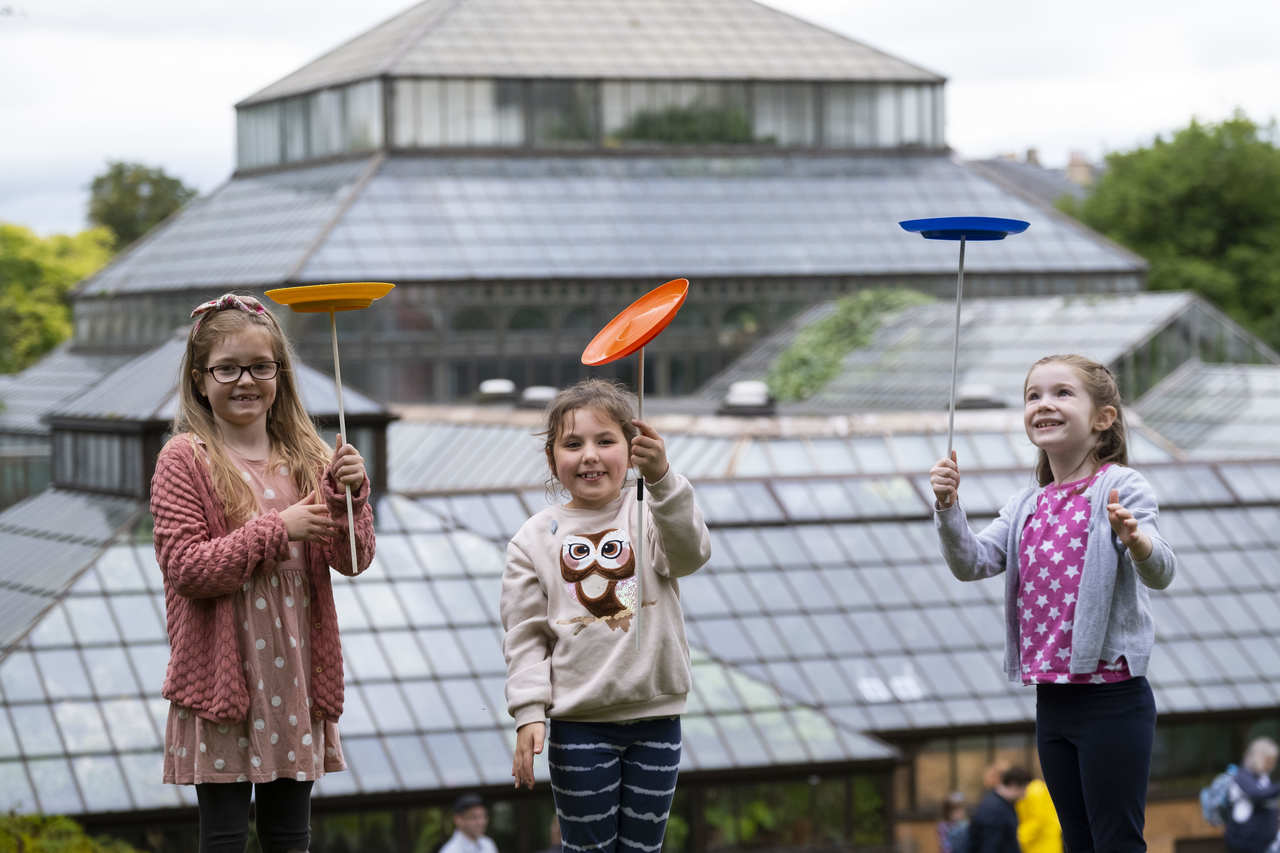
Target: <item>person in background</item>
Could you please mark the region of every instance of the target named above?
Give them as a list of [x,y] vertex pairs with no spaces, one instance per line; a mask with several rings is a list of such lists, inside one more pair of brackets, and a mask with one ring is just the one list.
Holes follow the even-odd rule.
[[1018,837],[1018,820],[1015,805],[1024,795],[1031,780],[1030,774],[1023,768],[1014,766],[1005,771],[994,789],[986,793],[973,814],[969,826],[966,853],[1021,853]]
[[965,853],[968,825],[968,816],[965,803],[965,797],[962,792],[956,791],[948,795],[942,806],[942,819],[937,825],[940,853]]
[[495,843],[484,834],[487,828],[488,816],[483,800],[478,794],[468,793],[460,796],[453,805],[454,833],[440,849],[440,853],[498,853]]
[[1063,853],[1062,834],[1056,811],[1046,784],[1040,779],[1033,779],[1028,786],[1024,797],[1017,802],[1016,809],[1018,817],[1018,837],[1023,853]]
[[1246,750],[1241,767],[1235,775],[1231,797],[1232,803],[1230,815],[1226,821],[1224,837],[1228,853],[1263,853],[1276,841],[1278,828],[1277,797],[1280,797],[1280,783],[1273,782],[1271,776],[1275,769],[1280,750],[1274,740],[1264,737],[1252,740]]

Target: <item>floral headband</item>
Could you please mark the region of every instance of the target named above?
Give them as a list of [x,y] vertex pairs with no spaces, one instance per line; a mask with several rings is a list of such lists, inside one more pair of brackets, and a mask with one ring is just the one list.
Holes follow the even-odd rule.
[[265,307],[253,296],[244,296],[231,293],[226,293],[219,297],[201,304],[191,311],[190,317],[197,319],[192,332],[198,331],[201,322],[207,314],[227,309],[236,308],[258,315],[263,315],[267,313]]

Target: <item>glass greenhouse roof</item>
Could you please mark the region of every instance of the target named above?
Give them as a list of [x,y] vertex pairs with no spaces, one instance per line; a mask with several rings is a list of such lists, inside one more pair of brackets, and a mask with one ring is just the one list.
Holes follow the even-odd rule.
[[[685,770],[886,759],[892,754],[874,735],[906,730],[1030,723],[1034,714],[1034,692],[1007,684],[1001,672],[1003,582],[956,583],[939,563],[923,476],[885,473],[702,480],[696,486],[715,541],[711,564],[681,584],[696,675],[685,723]],[[329,775],[317,786],[319,796],[508,784],[511,740],[503,696],[504,669],[497,605],[506,538],[548,499],[541,489],[506,489],[414,498],[395,494],[382,498],[376,512],[379,540],[375,566],[359,580],[335,579],[335,593],[348,666],[343,738],[351,772]],[[160,576],[146,531],[129,520],[138,504],[54,491],[0,513],[0,535],[35,541],[23,561],[24,576],[45,579],[46,597],[73,575],[70,587],[0,662],[0,808],[78,813],[177,806],[191,803],[191,790],[159,784],[166,703],[158,694],[167,655]],[[1280,654],[1269,617],[1280,604],[1280,581],[1273,571],[1280,535],[1280,461],[1265,463],[1150,463],[1142,468],[1164,501],[1161,525],[1180,557],[1180,574],[1171,589],[1151,594],[1158,632],[1151,678],[1162,713],[1196,713],[1280,705]],[[990,514],[1029,474],[979,469],[965,479],[964,498],[975,518]],[[0,607],[40,590],[8,571],[0,581]],[[91,563],[86,570],[56,568],[68,563]]]
[[1191,455],[1198,458],[1269,457],[1280,455],[1280,365],[1211,365],[1191,361],[1143,397],[1138,408],[1145,421]]
[[697,79],[733,78],[746,79],[942,81],[939,75],[769,7],[744,0],[644,0],[623,5],[576,0],[530,4],[516,0],[424,0],[242,101],[242,106],[366,78],[386,76]]
[[[764,436],[751,432],[752,423],[730,418],[698,420],[680,416],[651,415],[650,419],[664,436],[672,465],[695,481],[744,478],[886,474],[919,475],[945,454],[946,413],[923,414],[894,420],[884,418],[842,434],[825,423],[807,434],[797,424],[787,437]],[[399,420],[388,425],[388,456],[396,462],[389,472],[392,492],[414,494],[519,488],[543,495],[549,482],[536,421],[513,412],[512,422],[475,425],[437,421]],[[1022,425],[1021,411],[958,412],[955,445],[960,459],[985,469],[1030,470],[1037,458]],[[1172,459],[1163,442],[1138,425],[1130,425],[1130,453],[1136,465]]]
[[170,290],[191,288],[228,289],[239,287],[257,289],[290,281],[352,194],[371,161],[363,160],[329,164],[306,169],[232,179],[208,196],[194,200],[175,217],[154,229],[143,240],[77,287],[80,295],[104,296],[124,291]]
[[105,375],[127,360],[127,356],[91,355],[71,352],[68,345],[62,345],[30,367],[18,374],[0,376],[0,433],[26,433],[34,435],[48,435],[49,429],[41,420],[43,415],[60,403],[76,396],[94,385]]
[[[1043,356],[1058,352],[1075,352],[1109,365],[1138,346],[1197,302],[1194,294],[1174,292],[1141,292],[1137,293],[966,299],[962,307],[959,387],[976,387],[1011,406],[1021,408],[1020,390],[1029,366]],[[787,405],[786,410],[862,412],[947,409],[950,392],[954,301],[944,298],[887,316],[867,346],[848,353],[838,374],[820,391],[803,402]],[[803,312],[699,391],[704,399],[720,401],[733,381],[765,378],[774,360],[803,329],[834,312],[835,303],[827,303]]]
[[[177,412],[177,380],[186,345],[187,331],[184,327],[167,341],[130,361],[95,382],[81,394],[63,402],[47,413],[52,417],[96,419],[111,421],[171,421]],[[304,364],[295,357],[293,364],[295,380],[305,408],[314,416],[333,416],[337,414],[337,401],[333,378]],[[350,415],[385,414],[385,410],[379,403],[344,384],[345,412]]]
[[948,211],[983,212],[1029,219],[1033,225],[1024,235],[970,251],[966,269],[976,274],[1112,274],[1136,279],[1145,266],[1138,258],[944,157],[396,157],[238,177],[192,205],[82,286],[85,296],[145,290],[247,286],[259,288],[287,282],[377,279],[407,281],[671,276],[746,276],[955,274],[955,245],[921,239],[898,228],[897,220]]

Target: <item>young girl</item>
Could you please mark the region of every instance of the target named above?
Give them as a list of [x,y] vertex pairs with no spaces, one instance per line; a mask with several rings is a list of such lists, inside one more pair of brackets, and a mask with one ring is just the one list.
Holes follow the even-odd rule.
[[1107,367],[1077,355],[1055,355],[1036,361],[1026,377],[1024,423],[1028,437],[1040,450],[1036,471],[1038,484],[1013,495],[992,523],[975,537],[958,502],[959,472],[954,453],[931,468],[931,484],[937,500],[935,518],[945,559],[957,579],[975,580],[1006,572],[1006,672],[1010,680],[1037,685],[1037,742],[1043,775],[1061,822],[1065,846],[1072,851],[1145,851],[1142,831],[1156,711],[1145,675],[1154,637],[1147,588],[1167,588],[1175,573],[1175,555],[1158,533],[1158,505],[1147,480],[1127,466],[1126,435],[1118,388]]
[[[274,317],[254,297],[229,294],[196,308],[181,369],[174,435],[159,455],[151,488],[156,554],[163,573],[171,653],[162,693],[171,703],[167,726],[164,782],[195,785],[199,805],[201,853],[245,850],[251,788],[256,785],[257,831],[264,853],[308,849],[310,794],[315,779],[345,767],[336,726],[343,704],[342,658],[328,567],[352,576],[366,569],[375,550],[368,482],[361,455],[340,437],[332,454],[317,433],[299,400],[288,343]],[[359,566],[350,566],[344,486],[352,488]]]
[[[553,478],[568,491],[570,502],[540,511],[524,524],[509,544],[501,598],[508,675],[505,694],[518,731],[512,772],[516,786],[533,786],[533,755],[542,751],[545,718],[551,717],[548,763],[563,843],[567,850],[656,850],[661,847],[681,755],[680,719],[692,680],[677,578],[693,573],[710,558],[710,537],[688,480],[669,469],[663,440],[651,426],[634,418],[630,395],[617,386],[600,380],[587,380],[560,393],[548,408],[545,453]],[[625,488],[628,464],[634,465],[646,482],[643,565],[637,565],[633,545],[637,510],[636,489]],[[641,608],[639,648],[634,635],[636,607]],[[644,601],[637,601],[637,576]]]

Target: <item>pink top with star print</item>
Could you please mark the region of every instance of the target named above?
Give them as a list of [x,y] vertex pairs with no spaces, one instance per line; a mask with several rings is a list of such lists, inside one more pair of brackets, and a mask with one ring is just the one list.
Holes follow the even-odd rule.
[[1091,510],[1089,500],[1082,494],[1108,466],[1104,465],[1089,477],[1068,483],[1047,485],[1037,500],[1035,510],[1026,523],[1021,539],[1018,603],[1021,644],[1020,655],[1023,683],[1110,683],[1131,678],[1127,663],[1123,657],[1113,663],[1101,660],[1093,673],[1070,674],[1069,670],[1073,622],[1089,530]]

